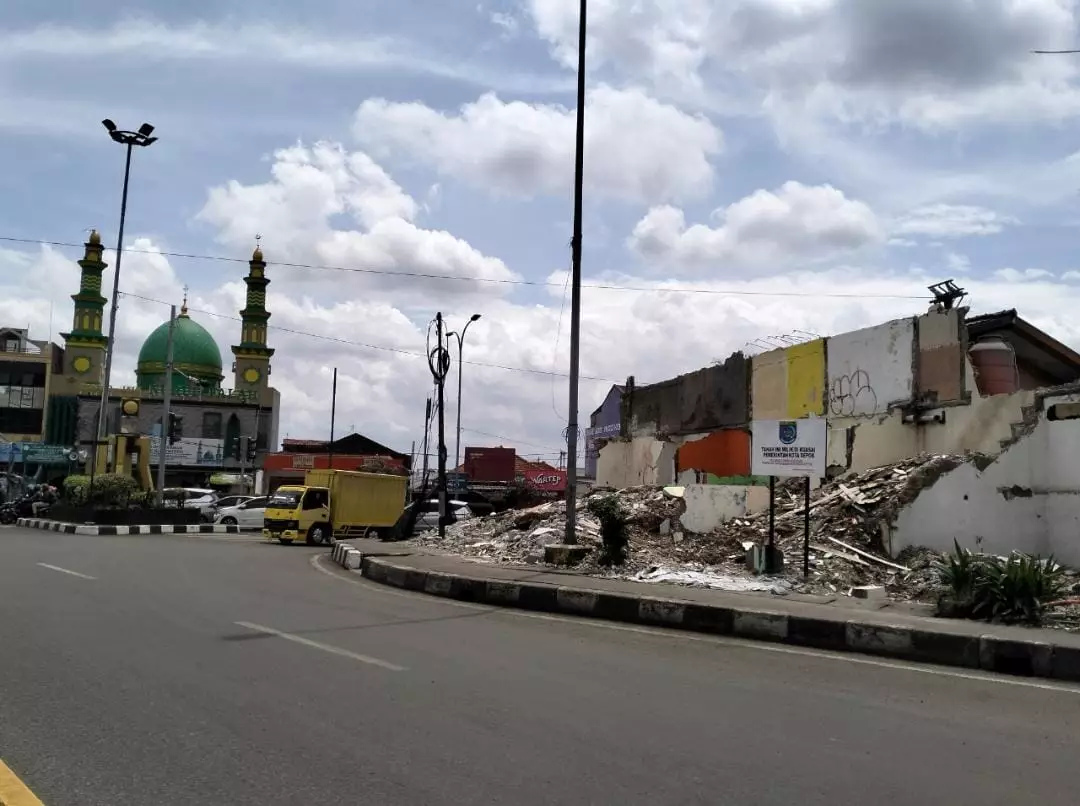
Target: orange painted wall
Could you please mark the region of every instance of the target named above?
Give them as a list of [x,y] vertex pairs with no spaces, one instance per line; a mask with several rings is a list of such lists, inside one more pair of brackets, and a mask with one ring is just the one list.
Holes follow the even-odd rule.
[[750,434],[742,429],[716,431],[702,439],[684,443],[678,450],[676,456],[677,471],[696,470],[722,477],[750,475]]

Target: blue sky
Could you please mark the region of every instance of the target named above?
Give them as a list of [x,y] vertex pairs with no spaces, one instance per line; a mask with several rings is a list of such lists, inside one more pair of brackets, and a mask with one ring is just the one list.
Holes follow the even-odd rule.
[[[565,377],[567,344],[563,291],[570,233],[576,16],[574,0],[343,2],[76,2],[43,4],[8,2],[0,42],[0,146],[8,156],[0,182],[0,237],[79,243],[93,225],[114,243],[123,155],[99,126],[105,116],[133,129],[145,120],[156,124],[161,141],[135,156],[123,292],[170,302],[189,284],[196,314],[226,349],[235,337],[242,265],[157,255],[158,251],[247,258],[258,232],[269,260],[381,272],[271,268],[273,324],[357,343],[350,345],[277,331],[274,381],[284,393],[284,429],[296,437],[326,431],[328,375],[336,364],[343,374],[343,423],[405,450],[417,438],[430,379],[421,359],[427,322],[439,308],[456,324],[478,311],[484,318],[468,332],[465,426],[554,459],[566,421]],[[1033,56],[1030,49],[1075,46],[1078,9],[1072,0],[729,0],[594,0],[590,22],[585,275],[586,288],[583,332],[583,417],[602,400],[608,384],[632,374],[642,383],[693,370],[762,336],[803,329],[826,334],[921,311],[927,284],[954,276],[968,289],[976,311],[1016,306],[1066,342],[1080,339],[1071,312],[1080,295],[1073,237],[1080,211],[1078,56]],[[41,335],[66,324],[78,250],[0,241],[0,315]],[[121,379],[128,381],[141,338],[167,314],[163,304],[126,296],[118,323]],[[469,444],[501,441],[472,433]]]

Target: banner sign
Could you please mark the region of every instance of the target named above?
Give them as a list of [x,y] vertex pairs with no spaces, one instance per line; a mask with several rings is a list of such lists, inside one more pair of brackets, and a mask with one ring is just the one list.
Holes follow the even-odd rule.
[[537,490],[548,492],[561,492],[566,490],[567,476],[566,471],[549,469],[537,469],[535,470],[526,470],[524,474],[527,486]]
[[793,420],[755,420],[751,422],[752,442],[752,454],[751,471],[752,475],[786,477],[824,477],[826,466],[827,422],[822,417]]

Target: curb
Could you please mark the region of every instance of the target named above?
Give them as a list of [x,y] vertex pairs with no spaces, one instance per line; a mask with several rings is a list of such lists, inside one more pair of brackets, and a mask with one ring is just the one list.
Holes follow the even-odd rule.
[[17,522],[17,527],[39,529],[67,534],[112,536],[117,535],[201,534],[238,534],[243,532],[239,526],[209,524],[175,525],[156,525],[112,526],[80,525],[47,520],[20,518]]
[[499,581],[444,572],[426,571],[392,563],[383,557],[365,555],[350,545],[338,543],[333,549],[333,561],[350,570],[358,567],[362,575],[371,581],[436,596],[483,604],[736,637],[841,652],[848,652],[1005,674],[1080,682],[1080,649],[1041,641],[1010,640],[994,635],[966,635],[895,625],[849,620],[837,620],[769,611],[765,608],[736,608],[695,603],[674,599],[634,595],[538,583]]

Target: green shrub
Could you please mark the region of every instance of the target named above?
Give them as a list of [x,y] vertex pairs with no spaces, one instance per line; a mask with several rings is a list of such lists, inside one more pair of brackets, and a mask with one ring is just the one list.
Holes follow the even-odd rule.
[[78,506],[86,503],[90,477],[87,475],[81,475],[75,474],[65,478],[63,484],[63,499],[70,504]]
[[628,514],[615,495],[609,495],[589,501],[587,508],[600,522],[602,548],[599,560],[602,565],[619,565],[625,562],[629,544],[628,523]]
[[938,600],[938,613],[943,616],[981,619],[1004,622],[1039,623],[1047,602],[1061,598],[1066,587],[1063,569],[1051,558],[1044,560],[1040,557],[1015,553],[1006,560],[990,555],[975,554],[954,543],[954,551],[938,564],[938,577],[947,590]]

